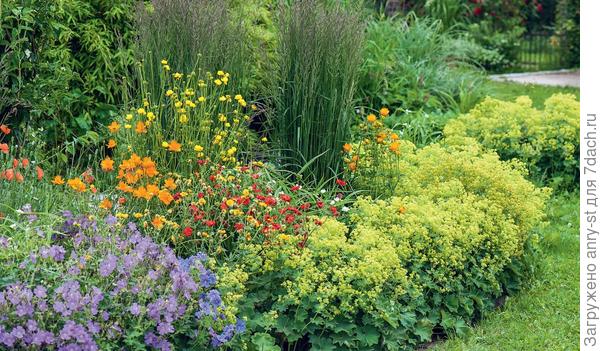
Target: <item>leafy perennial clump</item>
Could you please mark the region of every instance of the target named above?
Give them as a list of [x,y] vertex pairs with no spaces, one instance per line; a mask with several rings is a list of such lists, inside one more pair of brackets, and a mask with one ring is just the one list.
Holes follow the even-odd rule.
[[[53,240],[33,250],[20,262],[11,262],[18,256],[0,255],[10,261],[2,262],[3,267],[19,267],[6,277],[4,286],[0,291],[0,345],[10,348],[46,348],[94,350],[103,349],[156,349],[165,350],[185,348],[192,345],[217,347],[226,343],[245,328],[244,320],[237,319],[223,304],[219,291],[214,288],[218,277],[206,266],[210,262],[206,255],[200,254],[184,259],[176,257],[172,249],[155,243],[148,237],[142,235],[133,223],[120,225],[115,217],[107,216],[101,223],[88,216],[76,216],[65,210],[62,223],[55,229],[34,227],[37,218],[30,215],[27,230],[33,235],[48,237],[52,234]],[[1,237],[0,250],[13,250],[15,243],[11,238]]]
[[526,163],[532,175],[541,180],[547,180],[564,187],[571,187],[577,184],[579,171],[579,103],[572,94],[556,94],[546,100],[544,111],[533,109],[531,100],[527,97],[518,97],[515,102],[506,102],[490,98],[485,100],[468,113],[450,121],[444,129],[445,136],[459,143],[465,143],[460,138],[468,137],[477,139],[483,146],[496,151],[503,160],[518,159]]

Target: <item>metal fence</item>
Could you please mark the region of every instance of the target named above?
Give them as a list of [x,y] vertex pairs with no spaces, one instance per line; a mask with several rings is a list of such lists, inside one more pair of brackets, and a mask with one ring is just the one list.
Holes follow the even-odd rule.
[[519,56],[519,65],[521,70],[528,71],[532,71],[553,70],[565,68],[565,61],[562,52],[562,46],[564,42],[561,37],[555,35],[551,32],[534,32],[525,34],[521,42]]

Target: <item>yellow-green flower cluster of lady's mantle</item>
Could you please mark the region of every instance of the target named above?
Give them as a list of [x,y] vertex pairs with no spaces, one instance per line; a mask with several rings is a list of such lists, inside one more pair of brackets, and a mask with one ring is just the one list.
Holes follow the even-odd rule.
[[517,98],[515,102],[507,102],[488,98],[468,113],[448,123],[444,130],[445,136],[450,139],[469,137],[477,139],[482,145],[490,149],[496,150],[502,159],[507,160],[514,158],[524,161],[528,166],[531,174],[542,179],[555,178],[553,181],[565,186],[576,184],[579,166],[579,103],[573,95],[567,94],[556,94],[546,100],[544,111],[533,109],[531,100],[524,96]]
[[[460,146],[435,144],[418,150],[402,140],[401,176],[391,198],[376,201],[368,197],[359,198],[350,212],[348,224],[332,218],[318,218],[304,247],[288,240],[259,250],[249,250],[242,265],[249,269],[253,285],[246,285],[249,301],[253,302],[254,312],[266,332],[285,333],[286,340],[293,341],[308,333],[313,346],[362,350],[369,349],[397,349],[425,342],[431,337],[434,327],[441,326],[448,332],[462,330],[473,318],[492,306],[498,296],[520,284],[525,250],[535,246],[534,228],[543,220],[543,211],[550,189],[539,189],[524,178],[526,171],[523,164],[517,161],[502,162],[496,153],[486,151],[475,142]],[[268,297],[263,291],[271,291]]]

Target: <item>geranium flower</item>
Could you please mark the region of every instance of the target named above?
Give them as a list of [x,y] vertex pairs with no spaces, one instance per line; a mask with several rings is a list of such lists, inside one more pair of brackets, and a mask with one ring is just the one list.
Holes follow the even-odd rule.
[[0,126],[0,132],[1,132],[6,135],[10,134],[11,130],[7,125],[3,124],[1,125]]

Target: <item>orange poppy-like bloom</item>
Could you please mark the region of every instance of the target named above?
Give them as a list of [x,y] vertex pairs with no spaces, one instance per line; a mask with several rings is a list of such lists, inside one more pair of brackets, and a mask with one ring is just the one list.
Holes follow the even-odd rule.
[[99,207],[102,209],[108,210],[112,208],[112,202],[107,198],[105,198],[100,202]]
[[395,142],[391,143],[389,146],[390,151],[397,153],[399,148],[399,144],[396,140]]
[[85,192],[86,190],[86,186],[84,182],[79,178],[75,178],[67,180],[67,185],[71,187],[74,190],[78,192]]
[[175,152],[181,152],[181,147],[182,145],[177,142],[178,141],[173,140],[169,142],[168,147],[168,151]]
[[115,133],[117,133],[120,129],[120,124],[118,122],[114,121],[108,126],[109,131],[114,134]]
[[15,178],[18,183],[19,181],[19,183],[24,181],[24,177],[21,173],[17,171],[15,175]]
[[3,124],[1,125],[0,126],[0,132],[1,132],[6,135],[10,134],[11,130],[7,125]]
[[28,168],[28,167],[30,163],[30,161],[26,158],[25,158],[21,160],[21,164],[23,168]]
[[169,205],[174,199],[170,192],[166,190],[160,190],[158,196],[159,200],[166,205]]
[[177,186],[173,178],[167,178],[164,183],[163,186],[168,189],[172,191],[176,189]]
[[19,167],[20,163],[21,162],[17,159],[13,159],[12,166],[15,169]]
[[62,176],[58,175],[53,178],[52,183],[56,185],[63,185],[65,182]]
[[367,121],[371,123],[374,123],[377,119],[377,117],[373,114],[369,114],[367,117]]
[[114,139],[110,139],[107,144],[107,147],[110,149],[115,148],[117,145],[116,141]]
[[117,187],[117,191],[118,190],[125,192],[132,192],[133,190],[133,188],[124,182],[122,181],[120,181]]
[[350,153],[352,150],[352,145],[347,143],[343,145],[343,149],[346,153]]
[[380,110],[380,112],[381,116],[385,117],[389,115],[389,111],[390,112],[388,108],[384,107],[383,106]]
[[164,226],[164,221],[160,216],[156,215],[151,222],[151,223],[155,229],[161,230]]
[[150,184],[146,185],[146,190],[149,194],[153,196],[157,196],[159,194],[160,190],[160,188],[155,184]]
[[38,181],[41,181],[43,179],[44,175],[44,171],[38,166],[36,166],[36,174]]
[[101,169],[106,172],[108,172],[114,170],[114,161],[107,156],[106,158],[101,161]]
[[9,147],[7,143],[0,143],[0,152],[7,154],[8,154],[9,150]]
[[133,196],[137,198],[143,198],[148,201],[154,196],[143,186],[141,186],[133,190]]
[[140,134],[147,133],[147,129],[145,124],[144,123],[144,122],[139,121],[136,123],[136,127],[135,129],[136,133]]
[[7,170],[3,172],[0,174],[1,176],[0,178],[3,178],[7,180],[7,181],[11,181],[14,179],[15,173],[14,169],[7,169]]

